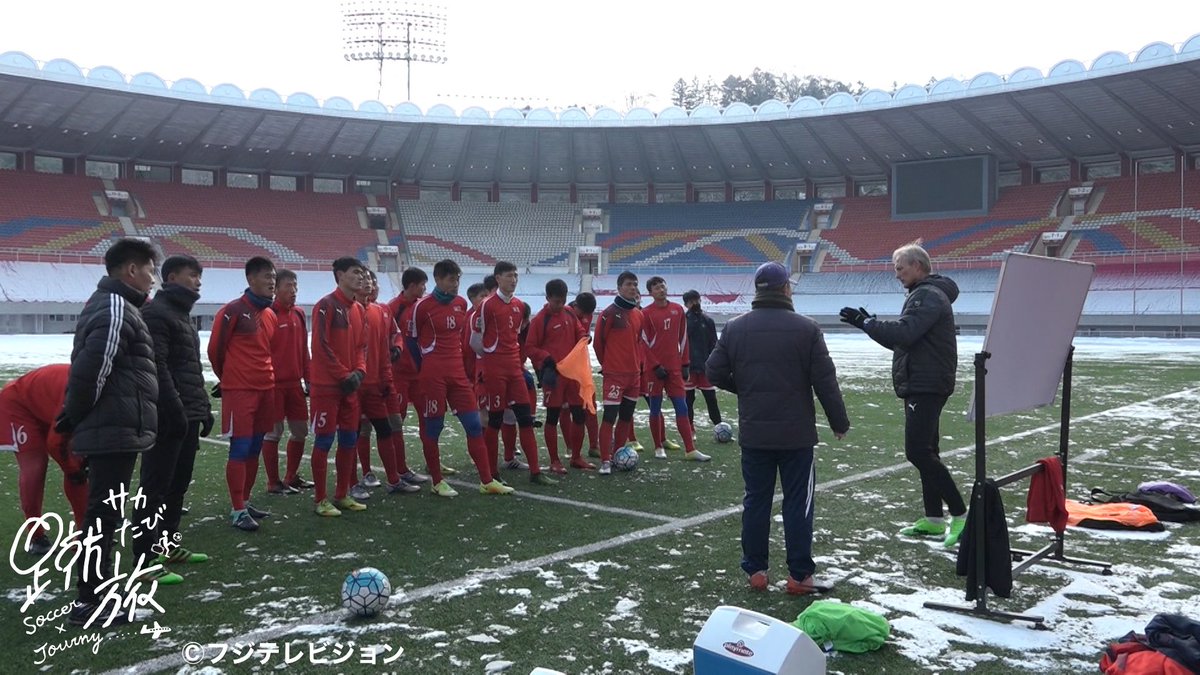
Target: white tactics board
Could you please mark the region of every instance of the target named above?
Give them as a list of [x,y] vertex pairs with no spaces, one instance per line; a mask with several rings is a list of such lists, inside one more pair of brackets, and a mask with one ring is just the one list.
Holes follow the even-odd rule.
[[[992,355],[986,362],[985,417],[992,417],[1048,405],[1054,402],[1062,375],[1094,273],[1094,264],[1015,253],[1009,253],[1002,266],[982,349]],[[972,394],[968,418],[975,419],[975,398]]]

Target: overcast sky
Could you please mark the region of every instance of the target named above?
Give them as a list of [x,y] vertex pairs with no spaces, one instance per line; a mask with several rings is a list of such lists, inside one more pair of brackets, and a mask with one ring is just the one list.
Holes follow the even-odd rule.
[[[986,71],[1005,75],[1024,65],[1046,72],[1059,61],[1073,58],[1087,65],[1106,50],[1132,54],[1154,40],[1178,46],[1200,32],[1200,0],[1074,2],[1047,0],[877,2],[873,0],[686,2],[667,0],[511,0],[507,2],[454,0],[443,4],[448,18],[446,64],[413,64],[413,100],[424,108],[442,101],[460,111],[470,104],[493,110],[513,103],[560,108],[572,104],[626,108],[631,94],[655,111],[669,105],[671,84],[680,77],[718,80],[759,67],[769,71],[819,75],[890,90],[894,83],[926,83],[930,77],[966,79]],[[321,100],[340,95],[354,103],[377,98],[377,66],[344,60],[342,1],[248,0],[87,2],[64,0],[56,3],[8,2],[0,19],[0,51],[22,51],[41,62],[65,57],[84,69],[109,65],[129,76],[149,70],[169,82],[189,76],[209,87],[228,82],[248,91],[266,86],[284,96],[303,91]],[[390,106],[405,101],[405,63],[386,62],[381,101]],[[395,2],[396,7],[421,7],[429,4]],[[387,0],[358,0],[361,5]]]

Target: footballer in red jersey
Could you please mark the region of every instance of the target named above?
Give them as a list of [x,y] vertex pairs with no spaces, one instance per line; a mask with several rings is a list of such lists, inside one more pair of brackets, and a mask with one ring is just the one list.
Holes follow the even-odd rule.
[[402,347],[396,344],[397,326],[387,304],[378,303],[379,285],[375,273],[367,269],[364,289],[360,294],[360,302],[364,307],[368,339],[366,376],[358,392],[362,414],[357,445],[357,450],[363,473],[356,490],[352,488],[351,495],[357,499],[369,498],[368,488],[381,487],[372,470],[370,460],[371,430],[375,431],[377,449],[385,472],[389,494],[416,492],[420,489],[418,485],[403,481],[401,476],[410,472],[403,453],[402,428],[391,425],[391,414],[399,412],[394,386],[392,361],[404,357]]
[[[56,416],[62,410],[70,368],[69,364],[53,364],[40,367],[8,383],[0,392],[0,451],[14,451],[18,469],[18,489],[20,505],[26,519],[43,517],[43,502],[48,460],[53,458],[63,471],[63,490],[73,510],[75,526],[81,529],[87,504],[88,480],[83,458],[70,452],[68,439],[54,430]],[[40,528],[29,533],[29,552],[40,555],[48,552],[52,545],[44,530]]]
[[[356,476],[355,467],[360,410],[357,392],[366,376],[367,334],[363,307],[355,300],[365,281],[365,268],[357,259],[347,256],[333,261],[333,272],[337,286],[333,292],[325,296],[314,306],[311,345],[310,421],[314,436],[314,446],[310,463],[315,484],[315,511],[319,516],[336,517],[344,510],[363,511],[366,506],[348,494]],[[327,497],[328,457],[336,437],[337,443],[335,458],[335,488],[333,502]]]
[[648,398],[650,406],[650,426],[657,458],[665,459],[667,444],[673,451],[680,448],[665,438],[665,419],[662,412],[664,394],[669,397],[676,414],[676,424],[686,450],[685,459],[696,461],[707,461],[711,458],[695,449],[694,432],[689,416],[685,396],[684,382],[688,378],[690,353],[685,312],[684,308],[668,299],[666,281],[661,277],[655,276],[648,280],[646,286],[654,302],[642,309],[646,322],[643,334],[646,340],[648,357],[643,381],[644,393]]
[[563,467],[557,460],[557,444],[558,424],[563,408],[568,410],[572,424],[563,428],[564,439],[572,454],[571,465],[576,468],[587,470],[596,468],[581,455],[585,423],[585,412],[578,383],[573,380],[558,377],[554,365],[565,358],[587,334],[583,326],[572,311],[566,308],[567,286],[562,279],[553,279],[545,285],[546,304],[531,321],[525,345],[530,360],[542,375],[544,404],[547,410],[543,436],[552,461],[551,469],[557,473],[563,472]]
[[[574,315],[583,327],[584,333],[591,339],[594,313],[596,306],[596,300],[594,294],[587,292],[582,292],[577,294],[575,298],[567,307]],[[592,409],[585,409],[585,426],[589,449],[587,454],[591,457],[600,457],[599,446],[599,440],[596,400],[593,392]],[[568,433],[573,422],[569,415],[560,419],[565,433]]]
[[208,355],[215,375],[219,378],[222,401],[222,434],[229,437],[229,453],[226,469],[226,479],[232,504],[231,519],[233,526],[246,531],[258,530],[260,520],[271,515],[249,504],[250,494],[256,479],[260,455],[266,433],[275,429],[275,385],[271,345],[276,329],[277,319],[272,306],[277,273],[272,262],[257,255],[246,262],[245,271],[248,286],[242,296],[224,306],[215,316],[208,347]]
[[633,415],[640,392],[641,378],[646,343],[643,338],[644,318],[638,303],[638,277],[627,269],[618,276],[617,289],[618,295],[612,304],[602,312],[596,323],[593,347],[602,370],[603,421],[600,428],[601,474],[611,474],[611,457],[614,447],[623,445],[630,437]]
[[510,494],[514,490],[494,478],[489,465],[475,392],[463,366],[463,324],[467,319],[467,303],[457,292],[462,270],[454,261],[446,259],[437,263],[434,268],[434,292],[421,299],[414,305],[411,332],[421,357],[420,374],[420,402],[418,409],[425,422],[425,436],[422,441],[427,444],[427,458],[432,455],[429,468],[433,477],[435,494],[450,497],[458,495],[441,477],[439,439],[444,427],[446,413],[451,409],[459,419],[467,437],[467,448],[480,476],[480,492],[484,494]]
[[[391,359],[394,394],[389,401],[389,421],[394,431],[393,440],[399,460],[405,464],[406,451],[403,430],[409,404],[415,408],[418,404],[419,349],[417,349],[415,339],[411,337],[412,309],[418,300],[425,296],[428,277],[425,271],[411,266],[401,274],[402,292],[388,302],[388,308],[397,326],[397,333],[392,342]],[[410,469],[406,472],[401,472],[401,480],[407,484],[419,486],[430,481],[430,477]],[[424,439],[424,419],[418,414],[417,418],[420,437]],[[450,467],[440,466],[439,470],[446,475],[457,473]],[[425,458],[428,463],[431,458],[426,454]],[[427,449],[427,444],[423,443],[423,451]]]
[[525,320],[525,305],[515,294],[518,281],[518,272],[515,264],[501,260],[493,267],[498,289],[480,304],[472,329],[471,346],[479,356],[485,391],[488,422],[485,434],[493,476],[498,478],[498,455],[499,433],[504,421],[504,411],[511,408],[517,420],[521,447],[528,461],[531,481],[535,484],[553,485],[557,482],[541,474],[531,404],[525,378],[523,349],[519,338]]
[[[309,338],[305,311],[296,305],[298,290],[298,279],[294,270],[278,269],[276,275],[275,299],[272,308],[276,315],[276,330],[271,342],[271,356],[275,379],[275,420],[273,430],[264,436],[262,458],[268,479],[268,492],[274,494],[296,494],[300,489],[313,487],[313,483],[298,476],[308,430],[308,405],[306,394],[309,384]],[[280,479],[278,457],[278,446],[286,424],[289,436],[286,448],[285,475]]]

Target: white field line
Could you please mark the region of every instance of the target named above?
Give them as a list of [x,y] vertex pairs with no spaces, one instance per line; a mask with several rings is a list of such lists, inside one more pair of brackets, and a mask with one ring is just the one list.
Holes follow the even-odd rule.
[[[563,550],[496,568],[475,572],[462,577],[392,595],[389,605],[394,606],[412,603],[463,587],[473,587],[484,582],[497,580],[644,540],[677,532],[739,513],[742,509],[740,504],[686,518],[674,520],[604,540]],[[254,631],[223,641],[226,645],[269,642],[292,632],[299,626],[335,622],[344,616],[344,610],[338,609],[306,617],[292,623]],[[139,674],[178,669],[185,664],[181,654],[168,654],[124,668],[108,671],[102,675]],[[818,484],[815,489],[825,491],[895,472],[910,467],[910,463],[904,462],[859,473]],[[1193,393],[1200,389],[1196,387],[1074,418],[1072,424],[1118,413],[1131,408]],[[995,445],[1060,428],[1055,423],[989,440],[989,445]],[[942,456],[960,455],[975,449],[973,444],[954,449]],[[223,446],[220,440],[202,439]]]
[[[556,496],[539,494],[525,489],[521,489],[519,484],[509,483],[518,490],[510,496],[524,499],[528,499],[620,515],[624,515],[664,522],[675,522],[678,518],[648,512],[625,508],[578,501]],[[479,483],[456,479],[446,479],[447,482],[456,487],[465,489],[472,494],[478,490]]]

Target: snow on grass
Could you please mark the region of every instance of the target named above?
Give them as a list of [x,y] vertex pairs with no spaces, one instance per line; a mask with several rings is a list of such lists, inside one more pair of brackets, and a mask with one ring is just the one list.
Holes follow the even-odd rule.
[[622,622],[627,621],[634,616],[633,611],[641,604],[637,601],[629,598],[620,598],[617,602],[612,614],[604,619],[607,621],[613,621]]
[[568,562],[568,566],[586,575],[590,581],[600,581],[599,573],[602,568],[607,567],[611,567],[617,570],[621,570],[626,569],[626,566],[612,561],[590,561]]
[[658,649],[641,640],[621,638],[611,638],[611,641],[615,642],[623,647],[627,654],[636,654],[644,652],[648,655],[648,662],[650,666],[674,673],[683,672],[692,662],[692,650],[682,650]]

